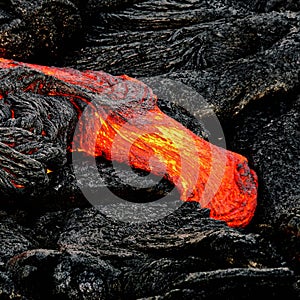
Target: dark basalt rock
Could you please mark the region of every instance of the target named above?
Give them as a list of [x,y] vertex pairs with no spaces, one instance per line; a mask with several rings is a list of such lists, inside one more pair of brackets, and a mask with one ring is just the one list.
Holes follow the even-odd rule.
[[[155,222],[136,224],[128,224],[115,220],[106,217],[94,209],[90,209],[83,211],[79,210],[75,210],[68,221],[58,241],[60,248],[67,249],[73,249],[89,251],[101,253],[102,257],[106,255],[111,256],[122,256],[126,251],[126,256],[133,257],[138,253],[142,253],[149,255],[176,255],[183,252],[187,254],[192,254],[204,252],[211,253],[214,261],[215,257],[211,251],[219,251],[217,255],[221,261],[224,254],[226,258],[230,254],[225,251],[226,247],[232,247],[232,255],[239,252],[238,256],[244,256],[245,260],[243,266],[248,264],[247,255],[251,255],[251,248],[253,247],[257,249],[258,245],[255,236],[247,235],[238,232],[234,229],[228,228],[224,223],[210,219],[206,210],[199,210],[197,203],[184,203],[181,207],[172,214],[161,220]],[[209,247],[212,243],[214,250]],[[89,236],[95,237],[91,240]]]
[[263,269],[257,270],[249,268],[250,269],[238,269],[222,270],[207,272],[192,273],[185,276],[177,283],[174,284],[174,289],[164,295],[151,298],[142,298],[145,299],[200,299],[222,299],[225,297],[228,299],[250,299],[257,296],[257,294],[267,295],[272,298],[284,297],[288,296],[294,298],[295,294],[293,290],[285,288],[285,283],[290,280],[292,274],[289,270],[284,268],[272,269]]
[[21,294],[15,287],[15,285],[12,279],[6,274],[2,272],[0,272],[0,299],[6,299],[21,300],[25,300],[28,299]]
[[[283,112],[281,107],[281,113],[271,112],[268,106],[265,110],[256,111],[255,109],[248,111],[242,122],[246,123],[247,127],[237,132],[234,139],[234,143],[245,153],[247,153],[253,164],[257,165],[257,171],[262,182],[261,187],[262,201],[256,217],[267,223],[274,225],[281,218],[285,211],[296,209],[299,204],[299,188],[296,183],[299,179],[300,174],[299,163],[300,136],[299,132],[300,116],[300,99],[298,95],[296,102],[290,105],[290,108]],[[257,116],[259,116],[259,121],[257,122]]]
[[69,46],[75,36],[80,31],[81,25],[81,21],[78,9],[69,0],[40,0],[36,1],[16,0],[9,0],[0,9],[0,16],[1,20],[0,27],[0,53],[1,57],[5,57],[27,61],[28,59],[45,63],[57,60],[61,55]]
[[32,236],[32,231],[27,228],[21,226],[4,212],[1,211],[0,228],[0,237],[1,241],[0,248],[0,270],[3,268],[8,260],[15,255],[30,249],[34,249],[38,244]]
[[[246,156],[259,178],[259,195],[257,212],[250,226],[243,230],[229,228],[226,224],[208,218],[208,211],[199,209],[197,204],[185,203],[174,212],[162,219],[148,223],[132,224],[109,218],[105,207],[90,208],[78,187],[71,167],[65,159],[66,131],[73,129],[75,112],[66,102],[56,99],[56,112],[45,97],[33,92],[29,97],[21,92],[16,92],[16,87],[28,84],[28,79],[33,74],[41,83],[46,77],[28,70],[1,70],[1,89],[10,93],[6,98],[6,103],[0,101],[0,118],[3,125],[10,118],[9,104],[18,105],[23,118],[6,125],[10,127],[34,128],[40,133],[45,114],[51,113],[55,116],[47,128],[59,143],[33,138],[33,134],[20,128],[12,131],[0,128],[0,141],[8,141],[14,133],[19,148],[39,145],[38,160],[25,160],[18,156],[13,157],[22,167],[19,173],[26,184],[37,182],[28,193],[17,197],[32,199],[21,208],[4,205],[0,220],[0,299],[200,299],[251,299],[260,295],[276,298],[300,299],[299,254],[300,245],[299,170],[299,125],[300,23],[299,0],[265,0],[261,1],[219,0],[210,1],[108,0],[104,1],[58,0],[12,0],[0,2],[0,56],[25,61],[70,66],[81,69],[103,70],[117,75],[123,73],[139,77],[158,75],[184,83],[198,91],[213,107],[224,128],[229,148]],[[90,178],[89,164],[80,166],[85,172],[79,183],[88,185],[96,192],[110,184],[111,189],[128,196],[135,191],[125,189],[116,178],[125,176],[129,183],[137,180],[122,170],[113,170],[108,162],[96,161],[104,178],[95,181]],[[159,98],[159,105],[166,112],[206,139],[210,133],[188,114]],[[171,190],[170,183],[162,182],[153,193]],[[1,167],[14,169],[7,156],[0,161]],[[45,184],[49,187],[40,198],[39,187]],[[1,184],[11,176],[0,172]],[[154,215],[157,211],[144,209],[144,215]],[[44,166],[51,167],[54,171],[46,176]],[[116,208],[123,214],[126,209],[120,204]],[[7,195],[1,189],[1,204]],[[64,123],[65,127],[58,129],[59,123]],[[0,152],[8,151],[1,145]]]
[[293,272],[285,266],[284,262],[271,244],[257,235],[240,232],[229,228],[223,223],[207,218],[207,212],[199,210],[194,204],[186,203],[175,213],[160,221],[142,225],[125,224],[109,219],[94,209],[76,210],[58,214],[53,212],[38,219],[37,223],[32,225],[36,231],[47,230],[51,241],[49,229],[53,230],[55,215],[62,220],[57,223],[56,231],[61,233],[56,247],[54,241],[52,247],[58,250],[39,249],[27,251],[13,257],[7,265],[6,281],[12,280],[28,299],[43,299],[47,297],[54,297],[70,299],[128,299],[132,299],[160,295],[158,299],[175,299],[180,295],[184,299],[188,296],[193,299],[202,296],[209,299],[215,297],[227,295],[234,299],[240,297],[247,299],[253,296],[253,290],[271,294],[269,296],[287,295],[291,298],[297,296],[293,285],[296,279]]
[[299,86],[299,75],[300,66],[299,62],[300,44],[299,28],[293,30],[265,51],[261,51],[245,59],[243,58],[233,61],[201,71],[183,71],[164,75],[168,78],[181,81],[186,84],[196,89],[208,102],[213,104],[214,110],[220,119],[226,120],[233,117],[243,110],[249,103],[256,101],[262,102],[268,97],[274,97],[297,90]]
[[108,218],[95,209],[71,210],[66,213],[52,213],[39,218],[36,223],[31,225],[37,233],[46,230],[51,241],[49,228],[54,228],[54,215],[61,219],[57,224],[56,230],[60,235],[57,241],[52,240],[51,248],[57,250],[41,249],[29,250],[15,256],[8,262],[6,272],[7,280],[13,280],[17,288],[29,299],[43,299],[47,297],[56,297],[66,299],[135,299],[158,295],[162,295],[159,299],[175,299],[181,294],[184,300],[188,295],[193,299],[202,296],[209,299],[231,294],[233,299],[240,297],[248,299],[253,296],[254,290],[274,296],[286,294],[293,298],[297,295],[293,285],[296,280],[294,273],[290,270],[272,245],[259,235],[239,231],[229,228],[223,223],[207,218],[207,211],[201,211],[194,203],[186,203],[173,214],[159,221],[139,225],[127,224]]
[[16,255],[28,250],[36,248],[38,245],[37,241],[33,238],[33,231],[28,228],[22,226],[18,223],[14,217],[10,217],[6,212],[0,211],[0,276],[0,299],[14,299],[23,300],[28,299],[22,295],[24,294],[16,286],[15,282],[7,271],[7,261]]
[[85,46],[70,56],[67,61],[69,66],[74,66],[84,69],[99,69],[114,73],[122,72],[134,76],[151,76],[179,70],[201,70],[216,65],[248,56],[269,48],[275,43],[284,37],[293,28],[299,23],[299,17],[291,12],[255,14],[251,5],[244,9],[239,6],[246,6],[242,1],[235,3],[219,3],[219,9],[216,2],[209,4],[205,1],[180,3],[171,1],[161,5],[161,1],[145,1],[128,8],[121,8],[112,13],[97,13],[97,9],[93,11],[97,17],[87,19],[92,24],[86,29],[87,33],[84,43]]
[[24,291],[26,295],[32,299],[43,299],[53,297],[60,299],[117,299],[120,294],[121,289],[119,277],[120,272],[104,261],[96,257],[91,256],[85,253],[75,252],[70,251],[62,253],[54,250],[40,249],[26,252],[15,258],[9,263],[9,268],[15,281],[20,285],[26,287]]
[[[300,103],[299,96],[291,96],[291,99],[285,99],[287,103],[283,104],[279,102],[273,104],[271,109],[270,102],[275,100],[269,99],[268,104],[263,108],[251,108],[240,117],[240,128],[236,128],[236,134],[233,140],[234,146],[250,158],[253,165],[257,165],[257,171],[261,182],[260,189],[260,199],[255,217],[258,224],[266,224],[275,228],[273,233],[281,246],[279,247],[288,253],[295,264],[299,265],[299,247],[300,243],[299,236],[300,231],[299,180],[300,173],[299,162],[300,137],[299,132],[300,117],[299,113]],[[284,241],[282,244],[279,239]]]
[[[88,17],[89,25],[82,48],[70,54],[66,60],[66,65],[83,69],[105,70],[114,74],[124,73],[134,76],[152,76],[166,74],[167,78],[178,80],[192,87],[202,95],[209,103],[213,104],[214,110],[221,119],[231,119],[233,115],[237,114],[250,102],[263,99],[270,95],[274,96],[295,90],[299,84],[299,13],[288,11],[274,12],[270,2],[262,4],[258,9],[255,4],[236,1],[222,3],[218,1],[208,4],[204,1],[181,3],[174,1],[168,2],[162,5],[160,1],[145,1],[141,3],[123,5],[111,12],[98,12],[93,8],[96,17]],[[257,10],[261,10],[264,5],[266,13],[256,14]],[[152,13],[157,9],[158,13]]]

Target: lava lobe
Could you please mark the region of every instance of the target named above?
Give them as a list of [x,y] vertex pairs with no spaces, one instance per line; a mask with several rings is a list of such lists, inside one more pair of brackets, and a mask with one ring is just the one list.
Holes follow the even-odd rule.
[[[37,186],[41,190],[47,187],[48,173],[66,164],[66,155],[68,151],[80,151],[95,157],[101,156],[107,159],[130,165],[134,168],[146,171],[166,178],[177,187],[183,201],[197,201],[203,207],[210,208],[210,217],[225,221],[231,227],[247,226],[254,214],[257,195],[257,178],[254,171],[249,169],[246,158],[240,155],[213,145],[191,132],[182,125],[162,112],[157,105],[156,98],[151,89],[141,82],[125,75],[115,76],[99,71],[87,71],[81,72],[73,69],[49,67],[16,62],[0,58],[0,74],[1,78],[0,91],[1,98],[0,133],[0,188],[3,193],[7,193]],[[76,123],[80,134],[73,136]]]

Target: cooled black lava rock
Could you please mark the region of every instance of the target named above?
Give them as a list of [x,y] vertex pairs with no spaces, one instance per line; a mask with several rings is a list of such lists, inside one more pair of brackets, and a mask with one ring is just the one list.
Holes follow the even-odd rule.
[[[6,266],[4,277],[14,282],[16,290],[29,299],[42,299],[49,297],[67,299],[135,299],[160,295],[159,299],[175,299],[179,295],[196,299],[200,296],[209,299],[227,295],[234,299],[250,299],[255,291],[272,296],[287,295],[291,298],[297,296],[294,286],[296,279],[294,272],[290,270],[272,245],[259,235],[238,231],[228,227],[223,223],[207,218],[207,211],[201,211],[194,203],[186,203],[173,214],[159,221],[143,224],[127,224],[107,217],[95,209],[77,209],[59,213],[53,212],[39,218],[36,223],[31,225],[35,231],[41,233],[43,229],[49,234],[47,239],[52,240],[52,250],[42,249],[29,250],[12,257]],[[61,220],[56,228],[59,238],[56,243],[49,233],[54,229],[54,216]]]
[[16,219],[10,216],[4,211],[0,211],[0,299],[26,299],[23,294],[16,286],[14,281],[7,270],[7,263],[10,259],[16,255],[20,254],[25,251],[38,247],[38,242],[34,239],[32,230],[21,225],[16,221]]
[[[153,76],[172,71],[193,70],[202,70],[217,65],[247,57],[261,51],[266,50],[286,36],[290,31],[299,25],[299,14],[288,12],[276,13],[254,14],[252,6],[239,2],[213,3],[189,1],[185,3],[177,1],[166,2],[162,4],[161,1],[144,1],[127,7],[122,6],[113,12],[98,12],[93,8],[94,18],[88,17],[89,25],[86,29],[85,46],[68,57],[67,64],[85,69],[99,69],[114,73],[122,72],[134,76]],[[98,9],[102,10],[100,4]]]
[[255,110],[249,111],[248,116],[245,116],[244,121],[248,126],[236,136],[235,142],[243,151],[248,153],[252,163],[256,165],[261,183],[261,191],[262,199],[256,216],[263,222],[271,224],[277,223],[280,218],[289,211],[300,209],[300,188],[298,184],[300,173],[299,163],[300,151],[300,99],[298,96],[296,102],[291,105],[292,107],[279,115],[271,114],[268,108],[265,112]]
[[[43,299],[47,298],[70,299],[183,299],[214,298],[247,299],[266,294],[272,298],[300,299],[299,260],[299,230],[300,226],[299,197],[299,110],[300,38],[299,31],[300,23],[299,0],[270,0],[256,1],[223,0],[205,1],[114,0],[98,1],[39,0],[34,2],[19,0],[0,2],[0,55],[5,57],[47,64],[55,63],[82,69],[104,70],[116,74],[125,73],[136,76],[160,75],[184,83],[198,91],[213,107],[228,134],[229,148],[247,156],[259,177],[259,195],[257,212],[251,225],[245,230],[230,229],[223,223],[208,218],[208,211],[199,210],[197,205],[185,204],[172,214],[160,220],[145,224],[129,224],[109,217],[105,207],[67,210],[66,206],[86,206],[87,202],[79,191],[71,166],[65,161],[66,132],[74,126],[74,109],[60,98],[54,99],[56,112],[48,100],[38,92],[27,95],[15,91],[16,86],[28,83],[32,74],[41,82],[51,83],[50,79],[27,70],[1,71],[1,85],[6,102],[0,100],[0,116],[2,124],[10,121],[9,127],[26,127],[12,130],[0,128],[0,141],[8,141],[15,137],[21,150],[36,144],[40,162],[18,156],[2,146],[0,151],[9,155],[0,161],[1,167],[14,169],[14,162],[23,167],[19,173],[24,183],[37,182],[28,193],[19,197],[31,197],[45,183],[49,187],[38,200],[25,206],[26,217],[15,217],[22,212],[8,210],[6,214],[1,214],[0,227],[0,299]],[[199,134],[208,137],[210,133],[198,128],[198,123],[179,109],[174,111],[162,98],[160,104],[171,115]],[[118,172],[98,162],[98,166],[113,188],[127,193],[115,178],[115,174],[134,181],[126,172]],[[90,165],[81,165],[87,174],[80,179],[82,185],[88,185],[96,191],[108,186],[104,179],[93,181],[89,175]],[[59,144],[33,136],[46,124]],[[10,114],[9,104],[18,105],[22,119],[8,121]],[[53,114],[52,124],[42,121],[49,112]],[[0,173],[1,183],[15,176]],[[159,212],[145,209],[143,214],[152,216]],[[121,205],[115,207],[122,215],[126,209]],[[47,175],[45,167],[53,167],[54,172]],[[31,134],[27,129],[33,126],[37,130]],[[5,194],[1,190],[1,204]],[[163,184],[162,189],[171,187]]]
[[67,0],[40,0],[36,1],[18,0],[5,1],[5,4],[0,9],[0,56],[9,58],[18,59],[25,61],[29,59],[45,63],[61,59],[60,57],[65,50],[70,47],[70,43],[74,40],[75,35],[80,32],[81,24],[81,19],[78,10],[74,4]]
[[[299,96],[290,95],[289,99],[285,99],[286,103],[282,103],[277,99],[270,99],[265,107],[253,107],[243,114],[240,119],[239,128],[236,128],[236,134],[233,140],[234,146],[250,158],[253,165],[257,166],[257,170],[260,181],[260,194],[257,211],[255,216],[257,224],[266,224],[274,228],[273,233],[284,251],[289,254],[291,259],[299,266],[299,251],[300,241],[299,237],[300,229],[300,189],[299,185],[300,167],[299,163],[300,151],[300,100]],[[281,244],[280,240],[284,240]]]
[[60,252],[52,250],[39,249],[26,252],[19,256],[14,258],[10,263],[9,268],[13,278],[18,285],[23,287],[23,292],[31,299],[43,299],[52,297],[64,299],[118,299],[121,291],[121,286],[119,278],[120,272],[112,267],[110,264],[96,257],[93,257],[87,254],[78,252]]
[[252,299],[258,295],[267,295],[271,298],[278,299],[278,297],[288,297],[295,298],[296,295],[293,289],[286,289],[286,282],[290,281],[292,277],[292,273],[287,269],[283,268],[273,269],[263,269],[257,270],[249,268],[250,269],[236,269],[222,270],[207,272],[192,273],[182,277],[179,282],[174,284],[172,290],[163,295],[147,299],[203,299],[228,299]]
[[208,210],[200,210],[198,203],[184,203],[175,212],[164,218],[156,221],[138,224],[125,223],[117,219],[109,218],[96,209],[75,210],[70,216],[58,241],[59,249],[74,249],[99,254],[103,257],[118,258],[130,258],[150,256],[169,256],[194,255],[211,260],[213,265],[218,261],[217,265],[224,265],[247,266],[252,265],[269,266],[280,262],[281,258],[276,254],[276,250],[269,245],[264,243],[259,236],[243,233],[229,227],[223,222],[218,221],[208,218]]
[[[85,39],[82,47],[69,55],[66,60],[66,65],[82,69],[104,70],[114,74],[125,73],[134,76],[154,76],[169,73],[165,77],[183,82],[197,91],[212,105],[219,118],[229,120],[249,103],[257,100],[262,101],[269,95],[273,96],[295,90],[299,84],[299,28],[300,16],[296,9],[292,12],[283,9],[283,3],[278,4],[282,9],[277,9],[276,1],[254,2],[228,1],[214,1],[209,4],[205,1],[188,1],[184,3],[177,1],[164,2],[158,1],[136,1],[121,3],[111,1],[101,5],[91,0],[85,11],[88,15]],[[297,7],[295,1],[285,5],[289,7]]]
[[[48,184],[49,179],[46,173],[46,168],[56,170],[62,167],[66,162],[66,150],[68,143],[68,136],[74,127],[77,119],[75,110],[70,103],[64,103],[60,97],[45,97],[37,92],[26,95],[21,89],[37,83],[40,87],[52,85],[51,80],[47,81],[46,77],[41,73],[37,72],[33,72],[25,68],[17,68],[14,70],[0,69],[0,76],[1,80],[0,87],[1,93],[5,94],[5,100],[0,103],[0,147],[1,157],[0,184],[2,187],[2,197],[9,197],[9,189],[18,191],[17,185],[27,186],[29,188],[23,193],[19,194],[25,197],[36,194],[44,186]],[[47,138],[41,134],[43,130],[47,130]],[[14,145],[15,149],[10,148],[11,142]],[[59,85],[54,88],[59,88]],[[5,185],[8,189],[4,188]]]
[[13,281],[6,273],[2,272],[0,272],[0,299],[6,299],[21,300],[25,300],[28,299],[21,294],[15,287],[15,285]]
[[33,232],[29,228],[25,228],[21,226],[4,212],[1,211],[0,222],[0,241],[1,239],[0,248],[0,270],[3,268],[8,260],[15,255],[16,255],[30,249],[34,249],[38,244],[33,237]]
[[172,73],[166,75],[169,79],[179,80],[188,85],[196,89],[208,102],[212,104],[217,115],[223,120],[231,118],[239,113],[250,103],[256,101],[262,102],[268,97],[274,97],[297,90],[299,86],[300,56],[299,58],[300,48],[299,15],[297,16],[298,20],[298,24],[296,28],[291,24],[290,32],[285,36],[279,39],[266,49],[263,48],[253,55],[228,62],[208,68],[203,71],[183,71]]

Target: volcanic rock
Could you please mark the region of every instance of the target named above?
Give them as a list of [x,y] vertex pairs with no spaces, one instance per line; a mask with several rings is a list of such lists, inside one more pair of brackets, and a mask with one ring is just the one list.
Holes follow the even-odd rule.
[[299,79],[298,74],[300,67],[299,61],[300,45],[300,38],[299,27],[294,28],[291,24],[291,32],[268,48],[248,57],[225,63],[220,66],[216,66],[200,71],[184,71],[168,74],[167,77],[174,80],[179,80],[188,85],[196,89],[207,101],[213,105],[215,113],[222,120],[227,120],[238,114],[250,103],[256,101],[263,101],[268,97],[273,97],[280,96],[281,94],[294,92],[299,86]]
[[17,257],[13,258],[9,265],[12,276],[17,283],[25,288],[24,291],[31,299],[44,299],[48,297],[54,297],[72,299],[82,299],[83,296],[86,299],[115,299],[120,292],[119,272],[107,263],[98,258],[90,256],[84,253],[76,252],[66,252],[62,253],[52,250],[39,249],[28,251]]
[[1,57],[7,57],[15,59],[19,59],[24,61],[31,59],[35,61],[52,62],[59,58],[63,52],[67,49],[74,39],[75,34],[79,33],[81,26],[81,19],[78,10],[74,4],[67,0],[39,0],[34,2],[25,0],[12,0],[8,1],[4,1],[4,5],[0,9],[0,16],[1,20],[0,27],[0,53]]
[[[180,3],[176,0],[161,4],[161,1],[132,1],[120,3],[107,1],[102,5],[90,0],[85,10],[88,25],[82,47],[69,55],[66,60],[66,65],[82,69],[104,70],[114,74],[125,73],[132,76],[145,77],[161,75],[168,73],[165,77],[183,82],[197,91],[210,103],[219,118],[229,120],[249,103],[257,100],[262,101],[265,97],[293,91],[299,84],[299,24],[300,18],[295,1],[285,3],[277,1],[252,2],[228,1],[213,1],[208,4],[206,1]],[[296,12],[287,11],[290,9]]]
[[47,297],[60,297],[68,299],[129,299],[133,299],[161,295],[159,299],[175,299],[180,295],[194,299],[201,295],[209,299],[231,294],[233,299],[240,297],[247,299],[253,296],[253,291],[258,290],[262,293],[269,293],[274,296],[286,294],[292,297],[297,296],[293,285],[296,279],[293,271],[288,268],[272,244],[256,234],[239,231],[228,227],[224,223],[208,218],[207,211],[201,209],[194,203],[185,203],[173,214],[156,222],[140,224],[128,224],[107,217],[94,208],[69,210],[62,219],[62,212],[58,215],[54,212],[38,219],[36,224],[31,224],[40,233],[44,227],[50,234],[49,228],[54,228],[54,215],[61,219],[56,231],[61,233],[56,243],[49,233],[47,238],[52,241],[52,249],[38,249],[26,251],[13,257],[7,265],[7,273],[16,285],[28,299],[41,299]]
[[0,251],[0,268],[1,270],[8,260],[15,255],[23,252],[30,249],[34,249],[38,244],[32,237],[32,231],[29,229],[21,226],[4,212],[1,211],[0,228],[0,235],[1,240]]
[[288,290],[281,287],[285,286],[285,282],[290,280],[290,271],[284,268],[272,269],[263,269],[257,270],[249,268],[250,269],[238,269],[222,270],[207,272],[192,273],[185,276],[174,285],[174,289],[163,295],[145,299],[197,299],[201,296],[201,299],[221,299],[226,296],[230,299],[250,299],[254,297],[259,293],[272,298],[283,297],[295,297],[295,294],[292,289]]
[[285,241],[281,245],[290,256],[294,263],[299,264],[299,250],[300,242],[299,238],[300,228],[300,200],[299,179],[300,173],[299,162],[300,136],[299,131],[300,117],[299,113],[300,109],[300,100],[299,96],[291,96],[283,105],[279,100],[269,99],[268,104],[275,101],[271,108],[269,104],[264,107],[251,107],[241,118],[239,128],[236,128],[236,134],[233,140],[234,146],[250,158],[252,164],[256,166],[261,181],[260,190],[260,200],[256,214],[256,223],[263,224],[273,227],[273,231],[277,239],[280,232],[280,239]]
[[[92,191],[105,189],[109,182],[111,190],[128,196],[134,192],[121,185],[117,178],[126,178],[129,184],[137,179],[125,171],[115,171],[107,161],[96,161],[103,178],[91,180],[89,164],[79,165],[85,175],[76,182],[70,161],[66,161],[67,131],[74,127],[76,113],[71,105],[52,97],[58,110],[56,114],[46,98],[35,91],[28,97],[15,87],[28,85],[28,77],[17,75],[34,74],[38,83],[46,81],[51,87],[51,80],[40,73],[22,69],[1,71],[1,90],[8,91],[9,95],[3,93],[7,102],[0,100],[0,120],[12,129],[0,128],[0,141],[9,143],[13,135],[18,142],[17,147],[26,151],[33,145],[37,146],[39,160],[25,159],[1,144],[0,152],[9,154],[0,161],[0,167],[15,171],[15,162],[20,166],[20,182],[31,187],[26,193],[14,195],[16,202],[26,202],[26,206],[13,206],[3,200],[8,194],[1,190],[2,209],[0,221],[0,299],[9,299],[192,299],[207,298],[251,299],[259,294],[273,298],[300,299],[299,254],[300,245],[299,178],[299,133],[300,9],[298,0],[265,0],[261,1],[217,0],[212,1],[108,0],[103,1],[59,0],[13,0],[0,2],[0,56],[35,63],[63,65],[79,69],[102,70],[117,75],[125,73],[137,77],[160,76],[183,83],[197,91],[211,106],[223,125],[229,149],[245,155],[258,175],[259,181],[258,207],[252,223],[245,229],[230,229],[225,223],[208,218],[209,211],[200,209],[197,204],[185,203],[163,219],[158,217],[165,205],[158,205],[154,210],[145,208],[142,213],[157,219],[148,223],[130,223],[122,221],[123,214],[140,215],[139,203],[134,203],[135,210],[129,211],[120,203],[113,208],[120,214],[111,216],[106,205],[91,209],[77,186],[89,186]],[[209,138],[211,133],[192,117],[197,108],[189,102],[189,113],[163,99],[159,99],[159,105],[167,113],[204,138]],[[53,112],[52,124],[47,123],[52,139],[36,138],[35,133],[41,134],[44,117]],[[21,119],[9,121],[11,103],[19,107]],[[169,182],[162,182],[153,193],[157,194],[174,188]],[[0,172],[1,184],[14,177],[13,172]],[[41,186],[49,186],[41,197]],[[36,133],[29,132],[30,127],[35,127]],[[57,123],[66,126],[58,130]],[[140,194],[139,199],[144,200],[145,194]],[[34,198],[31,203],[24,198]],[[141,178],[148,183],[149,178]]]
[[[240,122],[240,131],[238,127],[233,142],[243,153],[247,153],[251,163],[257,165],[257,171],[261,179],[261,190],[262,200],[261,205],[256,216],[264,222],[272,224],[280,219],[286,211],[299,208],[299,188],[297,184],[300,175],[299,162],[300,136],[299,132],[300,116],[300,97],[296,96],[296,101],[283,106],[277,103],[277,112],[274,108],[276,104],[275,103],[271,112],[269,105],[264,109],[249,109]],[[282,109],[287,106],[291,107],[287,109]]]
[[12,279],[3,272],[0,272],[0,297],[1,299],[26,300],[26,296],[25,298],[15,287],[15,285]]

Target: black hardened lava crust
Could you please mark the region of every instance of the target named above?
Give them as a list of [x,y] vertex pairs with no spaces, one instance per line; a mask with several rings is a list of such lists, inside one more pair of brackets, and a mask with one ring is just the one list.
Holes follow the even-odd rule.
[[[299,116],[300,104],[300,1],[266,0],[260,1],[224,0],[202,1],[120,0],[90,1],[72,0],[0,0],[0,57],[26,62],[85,70],[101,70],[115,75],[126,74],[137,78],[161,75],[166,78],[182,82],[196,90],[213,108],[223,127],[228,149],[245,155],[259,178],[258,206],[252,222],[244,229],[229,228],[225,223],[209,218],[209,211],[202,209],[195,203],[186,203],[165,218],[144,224],[128,224],[108,217],[89,205],[76,185],[70,158],[66,156],[62,145],[67,147],[67,141],[60,143],[60,148],[28,136],[28,143],[37,144],[43,155],[39,159],[52,169],[47,190],[35,189],[28,193],[12,197],[0,189],[0,299],[251,299],[261,294],[273,299],[298,299],[300,295],[300,243],[299,154],[300,138]],[[162,110],[204,138],[210,134],[188,113],[160,98],[159,103]],[[9,101],[23,105],[29,121],[38,129],[39,119],[34,112],[52,109],[44,106],[42,97],[28,99],[17,93],[11,93]],[[12,132],[3,121],[8,114],[7,105],[0,102],[0,187],[5,180],[2,170],[8,162],[1,140],[20,133],[19,128]],[[75,127],[72,108],[56,100],[56,123],[69,124],[63,130],[68,131]],[[131,193],[118,185],[117,174],[105,160],[97,162],[102,174],[118,192]],[[31,160],[30,168],[23,173],[25,178],[39,178],[38,165]],[[1,92],[14,83],[8,72],[1,70]],[[84,178],[82,183],[96,189],[107,183],[102,181],[94,182]],[[167,190],[172,188],[168,182],[163,182],[160,189]],[[121,172],[131,182],[130,173]],[[89,179],[89,166],[83,167]]]

